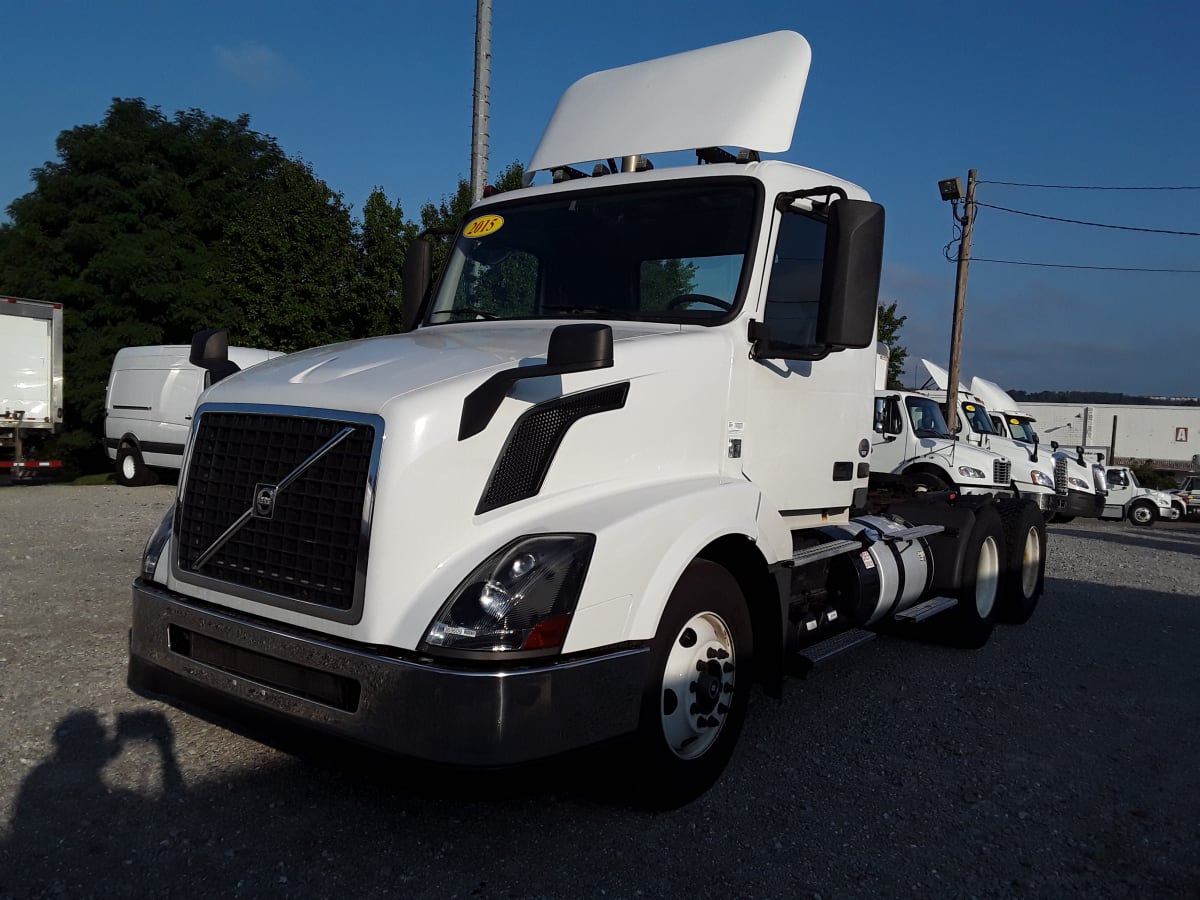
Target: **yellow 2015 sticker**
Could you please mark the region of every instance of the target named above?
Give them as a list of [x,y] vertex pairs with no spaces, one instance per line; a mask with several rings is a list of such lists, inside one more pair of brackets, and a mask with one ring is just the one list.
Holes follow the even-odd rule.
[[497,231],[504,225],[504,219],[501,215],[492,214],[478,217],[469,222],[464,228],[463,235],[468,238],[481,238]]
[[1010,423],[1015,425],[1019,425],[1021,424],[1019,419],[1015,418],[1010,418]]
[[969,404],[965,404],[964,406],[965,410],[969,412],[973,412],[975,411],[975,407],[973,405]]

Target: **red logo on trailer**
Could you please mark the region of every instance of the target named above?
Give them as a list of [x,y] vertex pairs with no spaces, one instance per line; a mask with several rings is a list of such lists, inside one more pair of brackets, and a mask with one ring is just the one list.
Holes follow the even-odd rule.
[[1188,427],[1177,427],[1175,430],[1175,442],[1182,442],[1186,443],[1188,440]]

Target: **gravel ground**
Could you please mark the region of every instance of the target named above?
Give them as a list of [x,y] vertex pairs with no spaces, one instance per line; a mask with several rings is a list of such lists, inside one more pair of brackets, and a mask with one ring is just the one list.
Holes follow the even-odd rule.
[[1200,523],[1160,524],[1150,529],[1086,522],[1052,527],[1047,596],[1028,626],[999,629],[985,649],[970,653],[886,636],[808,680],[789,680],[782,703],[756,695],[738,752],[721,782],[701,800],[676,812],[654,814],[623,807],[604,786],[620,776],[606,754],[504,774],[471,775],[322,751],[297,757],[131,693],[123,686],[129,587],[145,541],[175,489],[43,486],[0,489],[0,878],[0,897],[593,897],[1200,897],[1200,565]]

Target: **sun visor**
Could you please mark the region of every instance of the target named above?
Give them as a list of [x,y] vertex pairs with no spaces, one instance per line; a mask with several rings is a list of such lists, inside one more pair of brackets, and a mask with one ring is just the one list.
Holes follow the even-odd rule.
[[528,166],[527,173],[590,161],[710,147],[739,147],[768,153],[789,150],[811,62],[811,49],[805,38],[795,32],[780,31],[591,74],[574,83],[562,97]]

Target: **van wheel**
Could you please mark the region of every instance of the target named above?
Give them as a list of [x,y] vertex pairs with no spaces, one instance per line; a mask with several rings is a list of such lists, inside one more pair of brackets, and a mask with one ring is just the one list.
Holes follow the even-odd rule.
[[978,649],[986,644],[994,628],[1001,575],[1004,567],[1005,529],[999,513],[993,505],[984,505],[977,510],[974,524],[966,537],[967,543],[963,560],[962,581],[954,595],[960,602],[940,618],[941,636],[946,643],[966,649]]
[[996,606],[997,621],[1013,624],[1024,624],[1032,615],[1044,590],[1047,538],[1043,515],[1032,500],[1004,500],[999,503],[999,512],[1004,528],[1004,563],[1000,573]]
[[714,783],[730,759],[744,719],[753,675],[752,627],[744,597],[735,579],[724,567],[705,560],[695,560],[687,567],[671,594],[653,643],[651,674],[644,694],[636,751],[638,802],[659,808],[675,808],[696,798]]
[[1128,518],[1131,524],[1138,526],[1147,527],[1152,526],[1158,518],[1157,510],[1153,503],[1144,500],[1140,500],[1131,504],[1128,514]]
[[156,480],[151,470],[145,465],[142,455],[136,446],[128,443],[122,443],[118,450],[115,466],[115,479],[118,484],[129,486],[142,486],[153,484]]

